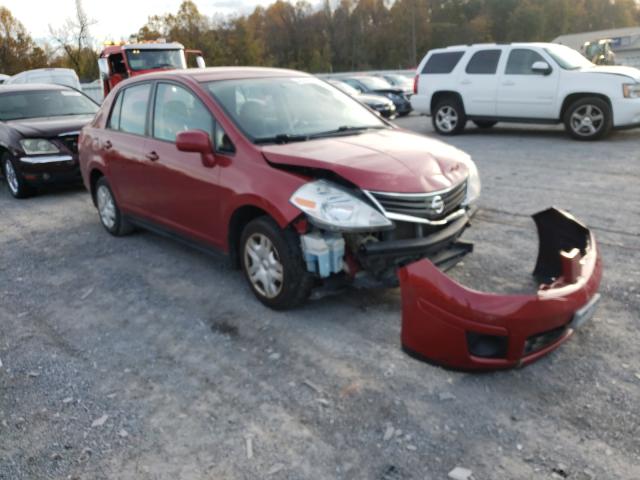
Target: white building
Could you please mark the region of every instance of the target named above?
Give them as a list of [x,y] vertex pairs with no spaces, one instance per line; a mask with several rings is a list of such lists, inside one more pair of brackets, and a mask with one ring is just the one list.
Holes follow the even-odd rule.
[[602,39],[608,39],[612,40],[612,48],[616,55],[616,60],[618,64],[632,66],[640,68],[640,27],[635,27],[597,31],[563,35],[553,40],[553,43],[563,44],[580,51],[582,47],[586,42],[595,41]]

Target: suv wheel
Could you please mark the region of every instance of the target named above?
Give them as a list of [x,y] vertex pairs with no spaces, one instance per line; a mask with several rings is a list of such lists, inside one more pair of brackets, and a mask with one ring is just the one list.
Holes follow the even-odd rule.
[[454,98],[447,98],[437,103],[432,119],[434,129],[441,135],[455,135],[461,133],[465,128],[467,120],[463,107],[460,101]]
[[9,156],[5,154],[0,162],[5,180],[6,180],[8,188],[12,196],[19,199],[26,198],[32,195],[34,191],[32,187],[26,183],[24,179],[17,170],[13,162]]
[[303,259],[298,235],[291,231],[282,229],[271,219],[265,216],[253,220],[245,227],[241,236],[240,245],[241,264],[246,278],[255,296],[265,305],[276,310],[286,310],[300,305],[308,298],[314,281],[313,277],[307,270]]
[[610,106],[602,99],[595,97],[589,97],[578,100],[570,105],[565,115],[564,122],[567,130],[573,138],[580,140],[596,140],[605,137],[612,130],[612,116]]
[[97,181],[95,194],[96,204],[102,225],[111,234],[115,236],[123,236],[132,232],[134,228],[123,216],[116,202],[111,189],[105,177],[102,177]]

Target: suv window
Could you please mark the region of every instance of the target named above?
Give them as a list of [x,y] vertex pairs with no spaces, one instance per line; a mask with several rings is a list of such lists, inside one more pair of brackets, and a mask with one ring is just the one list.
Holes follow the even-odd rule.
[[129,133],[140,135],[144,135],[145,133],[147,110],[151,88],[151,84],[147,84],[138,85],[126,88],[121,94],[122,98],[122,103],[119,126],[119,130]]
[[174,142],[178,133],[187,130],[202,130],[208,133],[213,143],[214,139],[214,119],[208,110],[196,96],[185,88],[172,84],[160,83],[157,89],[153,121],[153,136],[159,139]]
[[471,74],[496,74],[498,64],[501,54],[501,50],[497,49],[493,50],[481,50],[476,52],[469,61],[466,68],[466,73]]
[[508,75],[536,75],[536,73],[531,69],[532,65],[536,62],[542,61],[547,62],[540,54],[533,50],[527,49],[513,49],[510,54],[508,60],[505,72]]
[[457,52],[435,53],[429,58],[422,71],[423,74],[447,74],[452,72],[464,54],[461,50]]

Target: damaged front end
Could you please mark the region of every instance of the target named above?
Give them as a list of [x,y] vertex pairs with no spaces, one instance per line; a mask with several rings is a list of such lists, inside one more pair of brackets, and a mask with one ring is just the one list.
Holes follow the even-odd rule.
[[529,364],[553,350],[569,339],[575,330],[591,318],[600,299],[598,292],[602,274],[602,264],[594,237],[588,228],[564,211],[552,208],[533,215],[540,242],[537,262],[533,274],[542,283],[535,294],[505,295],[478,292],[463,286],[448,277],[431,262],[425,259],[402,267],[399,271],[402,300],[402,346],[407,353],[414,357],[450,368],[464,370],[484,370],[508,368]]

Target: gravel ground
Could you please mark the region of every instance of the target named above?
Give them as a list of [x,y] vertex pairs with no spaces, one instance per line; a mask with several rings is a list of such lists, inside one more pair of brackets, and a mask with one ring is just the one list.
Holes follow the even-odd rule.
[[[0,199],[0,479],[381,479],[444,479],[455,466],[471,469],[476,480],[547,479],[551,478],[625,480],[640,479],[640,337],[638,333],[640,304],[640,131],[623,132],[599,143],[578,143],[567,138],[559,128],[498,127],[491,131],[470,131],[449,141],[475,156],[485,183],[479,216],[465,238],[476,243],[476,252],[451,272],[459,280],[479,288],[506,292],[528,287],[537,245],[531,214],[552,204],[569,209],[593,228],[603,250],[606,271],[602,287],[603,301],[593,321],[559,350],[526,369],[478,375],[451,372],[410,359],[399,350],[400,306],[398,290],[354,291],[315,301],[298,310],[280,314],[264,308],[253,298],[240,273],[219,260],[146,232],[117,240],[104,232],[86,193],[76,189],[52,192],[26,201],[14,201],[3,186]],[[431,136],[428,119],[412,116],[397,123]]]

